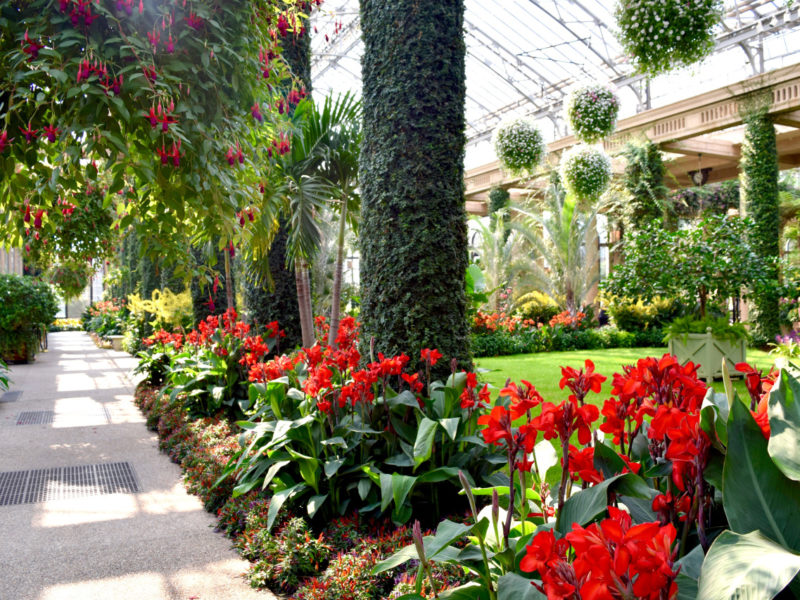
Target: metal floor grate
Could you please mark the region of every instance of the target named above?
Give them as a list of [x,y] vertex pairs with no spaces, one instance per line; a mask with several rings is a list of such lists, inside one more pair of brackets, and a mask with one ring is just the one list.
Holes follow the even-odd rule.
[[9,391],[0,395],[0,403],[16,402],[20,399],[22,392],[20,391]]
[[141,491],[136,474],[129,462],[62,467],[24,471],[4,472],[0,474],[0,506],[34,503],[118,493],[134,494]]
[[53,424],[55,416],[54,411],[50,410],[44,411],[32,411],[20,412],[17,418],[16,425],[36,425]]

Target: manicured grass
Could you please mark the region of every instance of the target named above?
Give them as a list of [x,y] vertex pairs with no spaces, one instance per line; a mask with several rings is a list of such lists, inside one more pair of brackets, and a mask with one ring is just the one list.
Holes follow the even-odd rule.
[[[573,351],[565,352],[548,352],[477,359],[477,367],[489,370],[481,375],[483,381],[494,387],[493,398],[504,387],[507,379],[518,382],[523,379],[531,382],[542,395],[546,401],[559,402],[567,397],[568,392],[559,389],[559,382],[561,378],[560,366],[583,367],[587,358],[594,362],[596,371],[608,378],[600,395],[591,394],[588,400],[601,406],[610,393],[612,376],[616,372],[620,372],[623,365],[635,363],[639,358],[650,356],[660,357],[667,351],[666,347],[648,347]],[[763,351],[748,349],[746,358],[750,364],[767,372],[773,362],[773,358]],[[741,379],[735,379],[734,384],[741,398],[749,397]],[[719,392],[723,390],[722,381],[715,381],[714,386]]]

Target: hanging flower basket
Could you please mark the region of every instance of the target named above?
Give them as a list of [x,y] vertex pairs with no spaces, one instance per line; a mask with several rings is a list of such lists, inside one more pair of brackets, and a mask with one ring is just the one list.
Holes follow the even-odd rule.
[[612,175],[610,158],[603,151],[593,147],[583,146],[577,146],[567,151],[562,158],[560,168],[561,178],[567,190],[580,199],[597,199],[607,188]]
[[519,175],[526,172],[530,173],[542,162],[546,149],[542,134],[532,121],[525,119],[519,119],[501,124],[494,133],[494,145],[496,153],[504,170],[510,173]]
[[600,85],[591,85],[574,91],[570,96],[567,105],[567,118],[576,137],[585,143],[595,143],[611,135],[615,129],[619,110],[619,98],[609,89]]
[[723,0],[618,0],[615,13],[618,30],[618,38],[625,52],[632,57],[639,72],[652,76],[667,72],[677,67],[689,65],[698,62],[710,54],[714,46],[714,29],[721,21],[723,10]]

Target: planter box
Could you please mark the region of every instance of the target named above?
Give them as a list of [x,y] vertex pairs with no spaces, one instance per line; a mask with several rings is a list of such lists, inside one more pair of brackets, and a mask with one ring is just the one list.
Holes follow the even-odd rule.
[[731,374],[736,373],[735,364],[739,362],[746,362],[746,346],[744,340],[733,341],[714,338],[709,328],[705,334],[687,334],[668,340],[669,352],[675,356],[681,364],[691,361],[700,365],[697,372],[699,378],[704,379],[710,384],[713,379],[722,377],[722,363],[723,357],[727,362],[728,369]]
[[109,335],[106,339],[110,342],[113,350],[118,351],[123,351],[122,344],[124,336],[122,335]]

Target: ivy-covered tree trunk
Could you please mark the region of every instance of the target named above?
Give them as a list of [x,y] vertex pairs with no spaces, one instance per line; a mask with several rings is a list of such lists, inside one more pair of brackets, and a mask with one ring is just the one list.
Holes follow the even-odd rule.
[[756,323],[755,335],[758,342],[764,343],[771,342],[780,332],[778,305],[779,299],[777,289],[778,273],[777,260],[779,256],[779,208],[778,165],[775,128],[770,116],[766,114],[756,114],[745,118],[745,135],[741,152],[741,198],[746,214],[754,221],[750,235],[754,250],[767,260],[772,259],[776,261],[770,271],[768,279],[774,283],[755,293]]
[[[293,264],[287,264],[286,254],[287,224],[282,219],[269,253],[269,269],[274,285],[271,289],[265,281],[246,280],[244,286],[244,300],[247,313],[250,321],[261,325],[275,320],[287,335],[282,341],[282,347],[288,351],[301,343],[300,312],[295,274]],[[309,95],[311,91],[310,55],[310,34],[306,30],[303,35],[287,37],[283,41],[282,56],[289,66],[294,77],[303,83]],[[291,81],[286,81],[286,92],[291,89]],[[307,271],[304,280],[309,280]]]
[[361,264],[363,343],[375,337],[375,350],[390,354],[405,352],[412,358],[411,368],[418,367],[421,348],[438,348],[446,358],[437,365],[437,377],[449,372],[448,358],[456,358],[460,368],[470,368],[469,332],[466,317],[465,273],[468,262],[466,217],[463,192],[463,158],[465,143],[465,45],[463,37],[464,0],[441,0],[436,2],[360,0],[361,19],[364,42],[363,71],[363,101],[364,123],[359,177],[362,195]]

